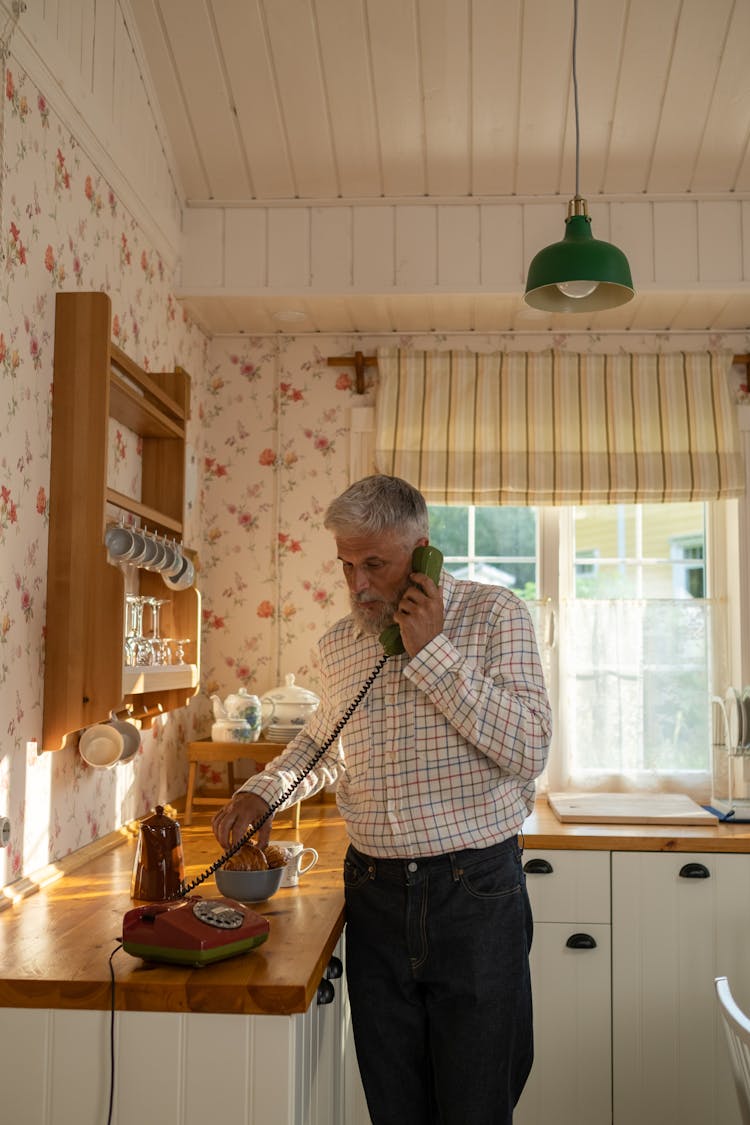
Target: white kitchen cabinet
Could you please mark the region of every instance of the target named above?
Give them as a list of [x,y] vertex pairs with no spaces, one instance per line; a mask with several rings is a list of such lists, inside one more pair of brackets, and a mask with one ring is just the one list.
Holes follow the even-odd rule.
[[750,1011],[750,857],[739,854],[612,853],[613,1001],[613,1125],[739,1125],[740,1119],[726,1056],[726,1049],[713,986],[716,975],[727,975],[739,1005]]
[[525,851],[524,864],[534,921],[531,967],[534,1007],[535,1064],[514,1116],[514,1125],[603,1125],[611,1120],[611,1022],[610,857],[608,852],[550,851]]
[[[348,1002],[344,977],[334,980],[335,999],[321,1006],[313,1002],[305,1013],[290,1015],[237,1015],[187,1012],[117,1011],[115,1022],[115,1073],[112,1125],[193,1125],[222,1118],[238,1125],[369,1125],[355,1062],[347,1057],[353,1048],[348,1032]],[[109,1050],[110,1012],[89,1010],[6,1008],[1,1011],[5,1030],[0,1061],[2,1120],[37,1125],[102,1125],[107,1119],[110,1072]],[[352,1116],[344,1116],[346,1106],[352,1107]]]

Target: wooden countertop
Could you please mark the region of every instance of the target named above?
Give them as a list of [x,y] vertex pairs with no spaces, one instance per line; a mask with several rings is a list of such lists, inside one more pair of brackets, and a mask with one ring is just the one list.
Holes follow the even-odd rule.
[[526,849],[692,852],[709,852],[750,853],[750,824],[685,825],[561,823],[544,799],[539,799],[534,810],[524,825],[524,840]]
[[[256,910],[268,917],[272,926],[267,943],[249,953],[201,968],[148,964],[120,950],[114,954],[115,1007],[122,1010],[268,1014],[290,1014],[307,1010],[343,929],[344,905],[341,868],[348,837],[334,804],[303,802],[299,833],[294,832],[289,814],[279,814],[274,829],[275,838],[297,838],[319,850],[319,863],[293,888],[284,888]],[[0,913],[0,1007],[92,1009],[107,1010],[112,1002],[108,960],[120,935],[123,914],[133,905],[129,892],[136,838],[126,838],[124,843]],[[523,827],[526,849],[689,852],[750,852],[750,825],[685,826],[562,824],[542,799]],[[219,855],[207,814],[201,814],[193,826],[181,828],[187,878],[193,878]],[[212,877],[195,892],[211,898],[218,893]]]
[[[116,1008],[124,1010],[280,1014],[304,1012],[315,998],[317,988],[343,929],[344,903],[341,870],[348,839],[334,804],[303,803],[298,834],[293,831],[289,814],[279,814],[271,838],[300,840],[318,850],[319,862],[294,888],[282,888],[264,904],[253,907],[269,919],[271,928],[267,941],[252,952],[199,968],[147,963],[119,949],[113,957]],[[121,934],[122,915],[131,908],[130,883],[136,847],[134,837],[0,914],[0,1007],[109,1009],[111,1002],[109,958]],[[210,828],[210,815],[204,814],[182,832],[186,879],[194,878],[219,855],[219,849]],[[212,877],[194,892],[211,898],[219,894]]]

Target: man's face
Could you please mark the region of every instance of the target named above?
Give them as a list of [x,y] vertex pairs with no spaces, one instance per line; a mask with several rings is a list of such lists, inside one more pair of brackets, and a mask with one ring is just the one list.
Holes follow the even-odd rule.
[[424,536],[413,543],[404,540],[403,534],[395,531],[386,531],[379,534],[356,536],[337,536],[336,541],[338,557],[343,565],[343,570],[348,586],[353,617],[366,633],[380,633],[393,619],[393,614],[408,585],[413,550],[417,545],[428,543]]

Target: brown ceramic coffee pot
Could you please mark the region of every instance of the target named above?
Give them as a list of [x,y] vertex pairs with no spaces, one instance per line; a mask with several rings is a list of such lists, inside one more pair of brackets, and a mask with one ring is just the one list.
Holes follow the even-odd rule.
[[140,830],[131,884],[131,898],[150,902],[166,901],[178,896],[184,879],[184,861],[179,823],[164,813],[163,807],[158,805],[152,814],[139,821]]

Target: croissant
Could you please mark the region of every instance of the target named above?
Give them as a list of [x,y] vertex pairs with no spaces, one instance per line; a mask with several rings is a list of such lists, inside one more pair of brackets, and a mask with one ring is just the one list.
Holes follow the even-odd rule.
[[246,844],[224,863],[224,870],[266,870],[269,865],[263,852],[258,846],[250,844]]
[[287,854],[286,850],[270,844],[265,849],[265,855],[269,868],[278,868],[286,865],[287,859]]

